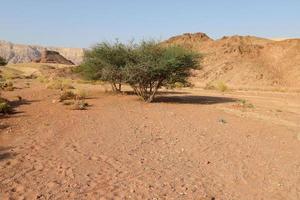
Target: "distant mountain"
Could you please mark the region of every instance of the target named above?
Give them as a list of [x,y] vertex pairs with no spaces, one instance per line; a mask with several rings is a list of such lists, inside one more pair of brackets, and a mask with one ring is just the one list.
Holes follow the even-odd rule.
[[[186,48],[191,49],[203,55],[203,59],[201,63],[203,69],[194,71],[195,76],[191,79],[195,86],[204,87],[212,83],[223,82],[234,88],[277,88],[286,87],[300,89],[300,39],[273,40],[251,36],[227,36],[220,39],[214,40],[204,33],[187,33],[185,34],[173,37],[163,42],[162,45],[180,45]],[[45,49],[59,52],[62,56],[76,64],[82,63],[84,49],[78,48],[61,48],[14,44],[9,42],[0,41],[0,56],[12,63],[31,62],[41,58],[41,54]]]
[[67,59],[71,61],[76,64],[80,64],[82,62],[84,51],[84,49],[80,48],[68,48],[46,47],[41,46],[25,45],[15,44],[13,43],[4,41],[0,41],[0,57],[2,57],[6,59],[9,63],[18,63],[31,62],[36,60],[40,58],[43,51],[47,50],[56,51],[58,52]]
[[290,39],[278,41],[251,36],[234,36],[224,37],[217,40],[213,40],[203,33],[198,33],[192,34],[188,33],[182,35],[176,36],[164,41],[164,45],[179,45],[203,54],[202,69],[195,72],[195,77],[191,79],[196,86],[204,86],[211,83],[220,81],[224,82],[232,87],[239,88],[252,88],[285,87],[300,88],[300,39]]

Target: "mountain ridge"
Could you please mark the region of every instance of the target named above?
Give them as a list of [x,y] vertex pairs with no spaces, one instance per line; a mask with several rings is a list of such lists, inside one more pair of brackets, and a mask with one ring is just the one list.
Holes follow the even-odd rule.
[[[174,36],[162,42],[162,45],[179,45],[199,53],[203,56],[201,63],[203,69],[194,71],[195,76],[191,78],[192,83],[198,87],[202,87],[219,82],[223,82],[234,88],[246,88],[277,87],[300,88],[300,39],[295,38],[291,39],[275,40],[253,36],[241,36],[237,35],[229,36],[225,36],[219,39],[212,39],[207,34],[199,32],[200,33],[185,33],[181,35]],[[31,62],[39,58],[45,49],[58,52],[67,59],[78,65],[82,62],[85,49],[80,48],[45,47],[37,45],[22,45],[0,40],[0,57],[4,58],[10,63]]]
[[48,50],[52,51],[56,51],[69,60],[76,64],[80,64],[82,61],[85,49],[81,48],[75,48],[53,47],[48,47],[36,45],[17,44],[3,40],[0,40],[0,57],[2,57],[6,59],[9,63],[22,63],[31,62],[35,60],[39,59],[43,51]]

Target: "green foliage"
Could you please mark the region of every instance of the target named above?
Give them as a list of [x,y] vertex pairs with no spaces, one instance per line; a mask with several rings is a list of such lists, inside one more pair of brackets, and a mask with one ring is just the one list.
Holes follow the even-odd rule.
[[0,103],[0,113],[4,114],[8,114],[12,112],[12,108],[11,107],[8,103],[4,102],[2,103]]
[[135,58],[134,62],[128,64],[124,70],[125,82],[131,86],[138,96],[142,97],[142,99],[148,102],[152,102],[157,91],[160,87],[165,86],[177,85],[181,83],[184,85],[188,83],[188,78],[190,75],[191,69],[196,69],[198,66],[198,60],[199,56],[187,50],[177,46],[166,47],[164,48],[154,42],[150,41],[151,42],[143,42],[139,47],[135,49],[134,58]]
[[7,62],[4,58],[0,57],[0,66],[4,66],[7,65]]
[[111,45],[111,43],[103,42],[97,45],[90,50],[85,52],[83,64],[76,70],[85,76],[85,78],[92,80],[99,80],[109,82],[112,86],[113,91],[121,92],[121,86],[123,82],[123,75],[122,70],[132,58],[131,54],[133,46],[129,45],[125,45],[117,41]]
[[188,85],[188,78],[191,74],[191,69],[196,69],[198,66],[199,55],[178,46],[163,47],[154,41],[142,42],[139,44],[131,44],[127,45],[120,43],[118,41],[113,44],[107,43],[101,43],[85,53],[84,62],[76,71],[84,75],[87,79],[94,80],[98,80],[110,83],[112,86],[113,91],[121,92],[121,85],[125,83],[131,86],[136,94],[146,101],[149,102],[153,101],[155,95],[158,89],[164,86],[168,87],[172,87],[180,85]]
[[7,100],[0,97],[0,113],[3,114],[8,114],[12,113],[13,110],[11,106],[10,106],[8,101]]

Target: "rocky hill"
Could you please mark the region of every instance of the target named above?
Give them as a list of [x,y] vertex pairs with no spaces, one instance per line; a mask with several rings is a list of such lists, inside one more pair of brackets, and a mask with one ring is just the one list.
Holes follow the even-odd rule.
[[[248,88],[250,89],[263,88],[267,89],[294,88],[298,90],[300,87],[300,39],[293,39],[273,40],[251,36],[227,36],[220,39],[214,40],[204,33],[188,33],[173,37],[163,42],[164,45],[180,45],[198,52],[202,55],[202,70],[195,71],[195,77],[191,78],[195,86],[204,87],[221,81],[232,88]],[[0,41],[0,55],[11,63],[30,62],[40,59],[43,51],[48,50],[57,52],[73,63],[78,64],[83,60],[84,49],[77,48],[60,48],[24,45],[19,45],[4,41]]]
[[4,41],[0,41],[0,57],[2,57],[6,59],[9,63],[23,63],[35,61],[41,57],[42,52],[46,50],[55,51],[62,55],[62,56],[76,64],[79,64],[82,60],[84,52],[84,49],[80,48],[66,48],[46,47],[38,46],[26,45],[12,44],[14,43]]
[[217,40],[213,40],[203,33],[198,33],[192,34],[189,33],[173,37],[163,43],[166,45],[180,45],[193,50],[202,54],[202,70],[196,71],[195,76],[192,80],[195,85],[204,87],[209,84],[219,82],[223,82],[234,88],[279,88],[283,87],[294,88],[300,88],[300,39],[292,39],[277,41],[250,36],[236,36],[224,37]]
[[41,57],[39,59],[35,60],[34,61],[34,62],[41,63],[51,63],[60,64],[69,65],[73,65],[75,64],[71,61],[67,59],[58,53],[59,52],[53,51],[45,50],[41,53]]

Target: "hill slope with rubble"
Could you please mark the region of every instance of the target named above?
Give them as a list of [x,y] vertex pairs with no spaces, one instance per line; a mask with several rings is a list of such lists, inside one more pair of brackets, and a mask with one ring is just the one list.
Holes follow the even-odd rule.
[[202,54],[202,70],[195,71],[195,76],[191,81],[197,86],[203,86],[221,81],[232,87],[237,88],[300,88],[300,39],[289,39],[280,41],[276,41],[252,36],[234,36],[226,37],[216,40],[212,39],[204,33],[198,33],[192,34],[189,33],[173,37],[165,41],[164,44],[171,45],[180,45],[193,50]]

